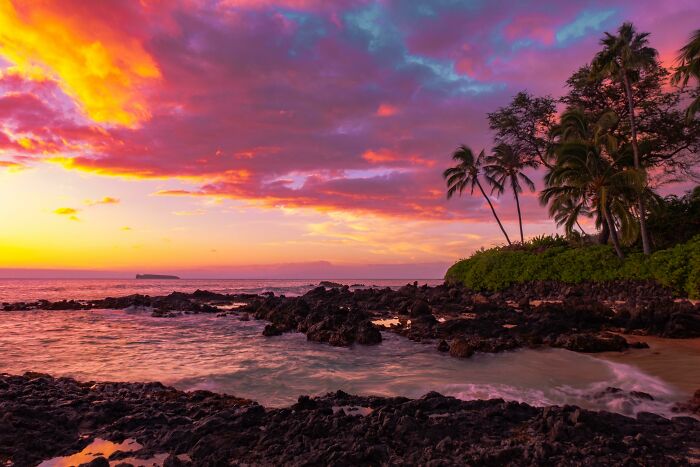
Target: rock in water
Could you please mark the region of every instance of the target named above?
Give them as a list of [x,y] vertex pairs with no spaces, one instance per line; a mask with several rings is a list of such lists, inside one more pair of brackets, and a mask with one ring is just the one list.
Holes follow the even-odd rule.
[[473,347],[469,341],[461,338],[453,340],[449,346],[449,352],[451,356],[462,358],[467,358],[472,356],[475,351]]
[[365,321],[358,326],[356,334],[356,341],[360,344],[365,345],[369,345],[378,344],[382,342],[382,336],[380,332],[375,325],[368,321]]
[[410,308],[410,312],[409,313],[411,317],[417,317],[426,315],[430,315],[432,312],[430,306],[425,301],[421,300],[417,300],[413,302]]
[[278,327],[273,324],[270,324],[266,325],[262,333],[263,336],[265,336],[269,337],[282,335],[284,333]]
[[559,336],[553,346],[559,347],[578,352],[593,353],[611,351],[623,351],[629,347],[627,341],[621,336],[609,333],[602,333],[598,335],[590,334],[576,334]]

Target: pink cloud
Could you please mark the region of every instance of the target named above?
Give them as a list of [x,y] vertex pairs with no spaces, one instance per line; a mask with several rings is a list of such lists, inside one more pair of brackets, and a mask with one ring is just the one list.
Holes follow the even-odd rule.
[[[675,31],[674,24],[690,27],[693,5],[649,9],[651,2],[579,3],[546,1],[510,5],[444,6],[428,14],[414,9],[408,2],[304,1],[141,2],[142,6],[111,1],[93,9],[79,8],[79,2],[62,3],[60,12],[83,24],[87,35],[101,24],[107,24],[112,34],[136,38],[157,66],[161,76],[155,89],[139,90],[151,116],[135,127],[96,124],[82,114],[78,105],[52,80],[35,81],[5,72],[0,80],[0,115],[8,131],[0,133],[0,148],[15,165],[23,157],[60,161],[65,167],[109,175],[172,178],[181,177],[199,186],[191,190],[162,190],[163,195],[212,196],[259,201],[270,206],[293,206],[332,210],[351,210],[414,218],[489,220],[490,214],[479,197],[446,202],[441,171],[450,163],[449,154],[460,143],[479,150],[492,144],[484,114],[506,104],[512,95],[524,88],[539,94],[561,95],[565,78],[594,55],[600,30],[563,44],[556,43],[556,31],[586,9],[614,8],[618,19],[629,16],[653,33],[665,53],[671,53],[689,31]],[[532,199],[527,201],[531,219],[544,219],[547,215]],[[500,204],[506,218],[513,219],[512,201],[504,197]],[[101,17],[97,23],[89,22],[93,15]]]

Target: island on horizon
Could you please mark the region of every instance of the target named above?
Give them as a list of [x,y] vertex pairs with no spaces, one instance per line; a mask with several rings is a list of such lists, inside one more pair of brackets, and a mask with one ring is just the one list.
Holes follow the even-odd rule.
[[181,278],[178,276],[172,275],[150,274],[136,274],[136,279],[156,279],[177,280]]

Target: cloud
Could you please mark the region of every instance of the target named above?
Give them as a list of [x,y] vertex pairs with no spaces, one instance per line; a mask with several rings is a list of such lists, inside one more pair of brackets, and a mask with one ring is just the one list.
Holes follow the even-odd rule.
[[609,25],[609,21],[616,13],[616,9],[605,9],[607,10],[591,11],[587,10],[580,13],[572,22],[561,27],[556,33],[556,38],[559,43],[564,43],[573,39],[577,39],[583,37],[589,33],[599,31],[603,25]]
[[[663,38],[664,47],[673,52],[689,31],[677,31],[667,18],[690,17],[699,10],[692,2],[611,1],[559,2],[552,0],[513,3],[440,1],[422,2],[346,0],[332,2],[310,0],[268,1],[238,0],[203,2],[101,2],[93,8],[83,8],[78,0],[4,3],[0,17],[0,52],[4,69],[0,77],[0,158],[15,167],[48,161],[68,169],[108,176],[161,179],[164,183],[157,194],[234,199],[273,209],[288,207],[429,220],[462,220],[491,222],[489,209],[478,196],[446,202],[441,171],[450,163],[449,154],[461,142],[479,150],[492,144],[485,114],[506,103],[522,87],[538,94],[561,95],[565,78],[594,55],[600,34],[624,16],[639,22],[641,31],[658,24],[650,39]],[[529,219],[546,219],[546,212],[532,202]],[[504,197],[499,207],[507,218],[512,217],[512,201]]]
[[[160,72],[155,61],[145,49],[138,35],[130,33],[127,28],[139,23],[144,18],[136,12],[129,10],[127,4],[113,1],[104,2],[100,5],[86,9],[78,2],[69,0],[64,2],[32,2],[24,4],[7,1],[0,3],[0,42],[3,46],[2,55],[13,64],[24,75],[42,79],[56,79],[61,85],[66,94],[74,98],[93,121],[129,125],[133,125],[149,117],[148,105],[140,91],[152,81],[160,77]],[[134,21],[129,26],[120,21]]]
[[382,117],[389,117],[397,114],[398,113],[398,109],[397,107],[390,104],[385,103],[381,103],[378,108],[376,114],[377,116]]
[[[53,213],[60,216],[65,216],[72,220],[77,221],[80,219],[76,216],[81,210],[76,208],[68,207],[61,207],[54,210]],[[85,205],[89,207],[106,204],[116,204],[120,202],[118,199],[111,197],[105,197],[97,201],[87,200],[85,201]]]
[[64,216],[73,221],[77,221],[80,219],[76,216],[79,211],[78,209],[67,207],[62,207],[54,210],[53,213],[58,215],[60,216]]
[[58,208],[54,210],[54,213],[60,215],[73,215],[77,213],[78,211],[77,209],[66,207],[61,207],[63,208]]
[[106,196],[101,199],[97,200],[85,200],[85,205],[89,206],[102,205],[119,204],[120,200],[117,198],[112,197],[108,196]]
[[175,211],[174,210],[173,215],[180,216],[200,216],[206,214],[206,210],[198,209],[200,210],[184,211]]

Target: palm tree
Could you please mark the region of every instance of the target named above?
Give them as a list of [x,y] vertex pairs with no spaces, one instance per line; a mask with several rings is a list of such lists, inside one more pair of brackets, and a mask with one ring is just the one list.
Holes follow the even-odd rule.
[[[583,232],[578,220],[579,216],[595,217],[597,227],[603,228],[598,241],[605,245],[610,237],[610,228],[602,205],[596,204],[587,190],[569,183],[559,189],[555,184],[563,181],[553,174],[553,169],[559,167],[564,163],[560,155],[587,150],[586,157],[602,159],[598,165],[588,164],[599,172],[604,168],[612,174],[630,168],[633,159],[629,153],[629,145],[620,146],[611,131],[616,127],[618,119],[614,112],[605,112],[594,123],[582,108],[569,108],[562,114],[559,125],[553,128],[551,137],[554,142],[550,157],[555,161],[555,165],[545,179],[547,186],[547,194],[544,198],[544,202],[549,205],[549,213],[559,227],[563,225],[567,234],[572,234],[574,224]],[[612,193],[607,193],[616,235],[614,242],[632,243],[637,239],[638,226],[631,208],[636,198],[635,193],[628,188],[619,187]],[[652,192],[646,188],[645,196]]]
[[596,211],[607,224],[615,251],[619,258],[624,258],[618,233],[618,223],[624,227],[629,221],[629,197],[639,191],[645,180],[643,173],[635,169],[620,170],[615,162],[611,162],[604,157],[599,146],[578,142],[566,142],[558,146],[556,164],[545,176],[545,188],[540,194],[540,201],[551,206],[569,200],[576,202],[586,201],[590,205],[590,209]]
[[536,168],[539,164],[530,158],[530,160],[520,157],[519,151],[513,146],[502,143],[495,147],[493,154],[485,158],[486,165],[483,167],[488,181],[492,187],[492,192],[503,194],[506,184],[510,185],[513,192],[516,203],[519,223],[521,243],[524,243],[521,210],[519,200],[519,195],[523,190],[521,182],[525,184],[530,191],[534,191],[535,187],[534,183],[523,171],[527,168]]
[[587,201],[579,196],[574,196],[569,193],[563,193],[562,195],[553,197],[549,202],[549,214],[554,220],[557,226],[564,226],[564,230],[567,236],[574,234],[574,226],[577,226],[581,234],[588,235],[578,221],[579,217],[583,216],[588,217],[592,217],[592,212],[588,206]]
[[[689,41],[684,47],[680,49],[677,60],[679,64],[673,77],[672,81],[674,84],[681,83],[685,87],[691,77],[694,77],[700,86],[700,28],[692,33]],[[687,119],[691,121],[694,116],[700,109],[700,95],[698,95],[691,103],[687,110]]]
[[481,163],[484,158],[484,150],[476,157],[470,148],[462,144],[456,149],[452,155],[452,159],[458,164],[444,171],[443,176],[446,181],[447,187],[447,198],[450,199],[457,192],[460,196],[466,188],[470,188],[470,194],[473,194],[475,185],[477,186],[490,207],[491,211],[506,239],[510,246],[511,242],[488,196],[484,190],[479,180]]
[[[594,78],[607,78],[619,82],[623,85],[628,107],[630,130],[635,169],[645,174],[641,165],[635,117],[635,99],[631,83],[638,81],[641,72],[650,68],[656,63],[657,50],[648,46],[648,33],[637,33],[632,23],[625,22],[618,30],[618,35],[613,35],[606,32],[604,38],[600,41],[603,48],[595,57],[592,64],[592,74]],[[643,250],[646,255],[651,253],[650,239],[646,225],[646,212],[644,198],[640,192],[638,199],[639,211],[639,221],[642,240]]]

